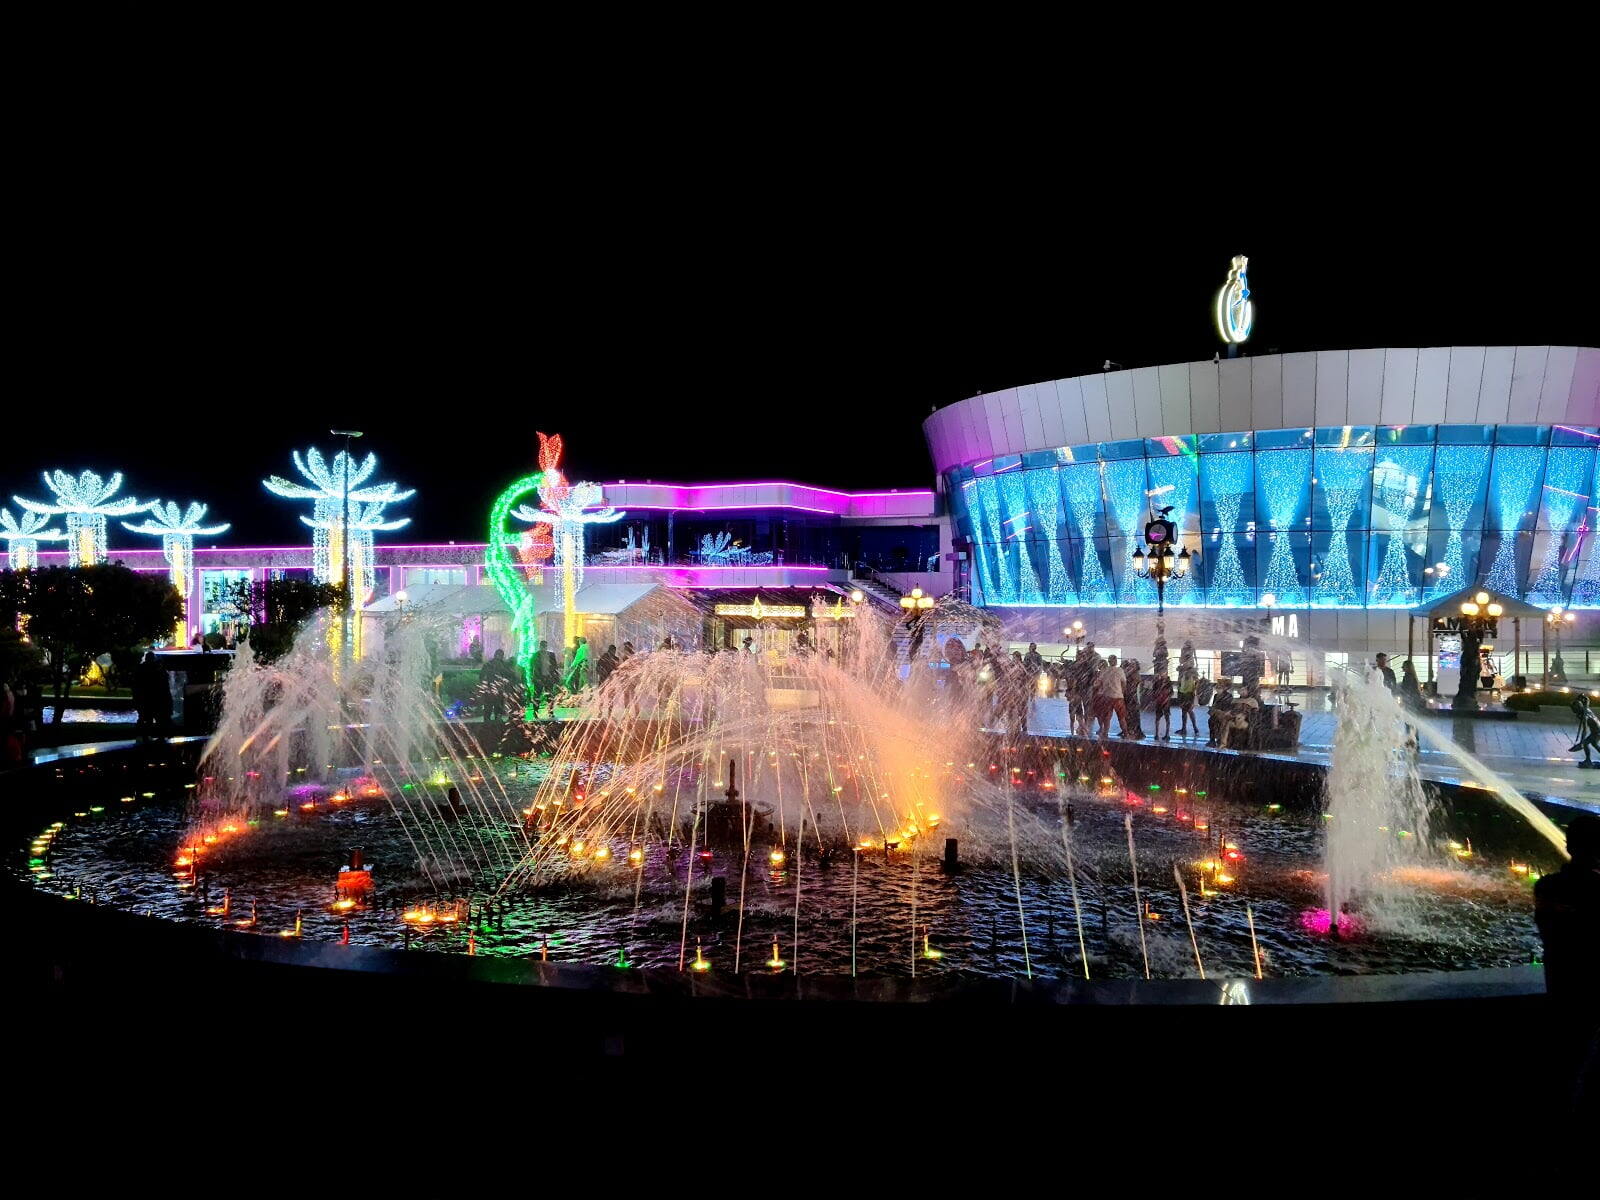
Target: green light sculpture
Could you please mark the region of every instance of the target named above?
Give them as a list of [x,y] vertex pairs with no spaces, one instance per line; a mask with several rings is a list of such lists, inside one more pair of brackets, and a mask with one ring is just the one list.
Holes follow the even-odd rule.
[[516,641],[516,661],[521,671],[525,687],[531,691],[533,684],[533,660],[537,645],[536,609],[532,591],[522,576],[512,548],[518,544],[518,538],[508,537],[506,524],[511,511],[524,497],[537,492],[545,480],[545,472],[537,472],[518,479],[500,494],[492,507],[487,540],[486,567],[491,581],[510,613],[510,630]]

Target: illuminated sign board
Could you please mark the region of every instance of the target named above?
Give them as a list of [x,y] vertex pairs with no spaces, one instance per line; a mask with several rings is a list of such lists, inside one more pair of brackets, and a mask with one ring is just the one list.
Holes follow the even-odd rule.
[[1242,255],[1233,257],[1227,281],[1216,296],[1216,321],[1219,334],[1227,344],[1242,344],[1250,336],[1254,315],[1246,273],[1248,258]]
[[716,616],[739,617],[748,617],[758,620],[773,618],[806,618],[809,614],[807,607],[802,605],[765,605],[758,596],[749,605],[717,604],[714,610]]

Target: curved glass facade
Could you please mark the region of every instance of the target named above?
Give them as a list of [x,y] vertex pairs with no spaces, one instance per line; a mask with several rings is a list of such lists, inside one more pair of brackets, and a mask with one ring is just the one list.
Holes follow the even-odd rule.
[[1537,605],[1600,608],[1600,557],[1595,554],[1593,493],[1600,429],[1574,426],[1413,425],[1326,427],[1133,439],[1059,448],[975,462],[945,472],[953,520],[972,548],[971,580],[974,603],[990,606],[1106,606],[1155,604],[1154,584],[1136,577],[1131,560],[1150,509],[1167,507],[1196,563],[1188,578],[1168,583],[1168,605],[1221,608],[1254,607],[1269,593],[1279,608],[1409,608],[1474,583]]

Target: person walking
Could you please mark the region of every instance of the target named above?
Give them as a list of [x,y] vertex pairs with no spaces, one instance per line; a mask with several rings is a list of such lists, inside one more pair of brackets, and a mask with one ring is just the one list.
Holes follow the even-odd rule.
[[620,663],[617,648],[614,644],[610,644],[597,662],[596,667],[596,687],[603,687],[611,674]]

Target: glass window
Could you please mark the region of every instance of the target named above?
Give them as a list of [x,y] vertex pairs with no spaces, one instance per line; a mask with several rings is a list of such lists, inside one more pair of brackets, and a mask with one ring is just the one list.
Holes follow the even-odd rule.
[[1374,441],[1379,445],[1403,444],[1408,445],[1431,444],[1437,440],[1437,427],[1433,425],[1392,425],[1376,427]]
[[1255,449],[1259,450],[1280,449],[1310,446],[1315,432],[1313,429],[1288,429],[1258,432],[1254,435]]
[[1551,429],[1551,446],[1581,446],[1593,448],[1600,444],[1600,428],[1593,426],[1575,426],[1557,425]]
[[433,567],[431,568],[414,568],[407,571],[408,586],[429,585],[452,586],[463,586],[466,582],[466,567]]
[[1549,442],[1550,428],[1546,426],[1501,425],[1495,427],[1495,441],[1502,445],[1543,446]]
[[1344,448],[1366,446],[1373,444],[1373,426],[1339,426],[1337,427],[1320,427],[1316,429],[1314,441],[1319,448],[1324,447]]
[[1143,439],[1129,439],[1125,440],[1103,442],[1099,444],[1098,457],[1103,461],[1118,460],[1143,457],[1144,451]]
[[1245,450],[1250,450],[1252,434],[1246,431],[1242,432],[1207,434],[1199,435],[1201,454]]

